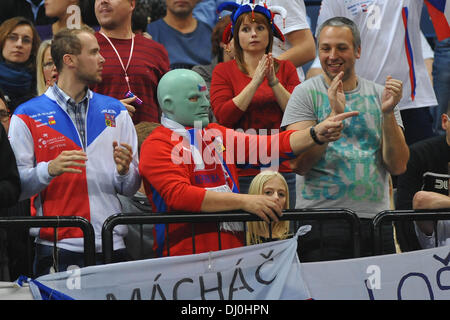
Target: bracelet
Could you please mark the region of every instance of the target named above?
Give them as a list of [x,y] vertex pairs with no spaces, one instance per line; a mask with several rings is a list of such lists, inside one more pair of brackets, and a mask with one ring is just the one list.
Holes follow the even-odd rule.
[[312,126],[310,129],[310,133],[311,137],[315,143],[319,145],[323,145],[324,143],[325,142],[321,142],[318,138],[315,131],[315,126]]
[[279,81],[276,77],[276,80],[272,82],[270,82],[268,83],[270,87],[272,87],[276,86],[279,82]]

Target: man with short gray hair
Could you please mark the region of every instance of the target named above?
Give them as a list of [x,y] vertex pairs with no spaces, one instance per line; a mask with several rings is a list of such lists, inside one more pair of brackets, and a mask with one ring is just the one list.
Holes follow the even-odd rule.
[[[361,33],[363,53],[356,65],[356,69],[359,75],[383,86],[387,74],[403,82],[403,96],[398,105],[403,120],[405,138],[408,145],[420,140],[433,136],[433,120],[430,111],[432,106],[438,105],[427,69],[426,64],[431,54],[424,55],[428,44],[421,31],[421,15],[425,2],[442,3],[446,1],[410,0],[398,0],[394,1],[384,0],[371,1],[349,0],[322,0],[317,25],[333,17],[345,17],[355,22]],[[307,74],[313,74],[320,71],[320,64],[316,68],[317,57]]]
[[[401,117],[396,106],[402,97],[402,82],[387,76],[384,87],[360,77],[355,73],[355,61],[360,58],[361,52],[359,31],[352,20],[342,17],[335,17],[326,21],[319,27],[318,52],[324,74],[309,79],[295,88],[287,105],[281,126],[290,129],[301,130],[342,112],[359,111],[360,115],[346,121],[341,140],[330,143],[319,144],[302,154],[291,162],[297,177],[297,192],[296,207],[345,208],[355,211],[360,218],[364,219],[363,227],[370,231],[371,219],[381,211],[390,209],[389,174],[400,174],[405,171],[409,153],[403,133]],[[326,256],[330,259],[348,257],[347,248],[353,247],[344,239],[346,227],[339,224],[331,224],[324,233],[326,242],[329,246]],[[311,237],[313,243],[300,248],[304,261],[317,260],[320,241],[314,238],[318,229],[313,227],[312,231],[303,237],[306,241]],[[362,248],[364,254],[370,254],[372,242],[369,232],[364,230]],[[392,250],[392,231],[390,237]]]

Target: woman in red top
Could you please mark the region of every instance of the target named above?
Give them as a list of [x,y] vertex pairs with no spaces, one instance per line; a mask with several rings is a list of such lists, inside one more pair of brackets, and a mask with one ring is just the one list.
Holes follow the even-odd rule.
[[[269,17],[270,10],[268,15],[255,10],[243,12],[232,20],[235,60],[223,63],[217,65],[213,72],[210,92],[212,109],[219,124],[235,129],[243,129],[245,133],[271,134],[271,130],[279,130],[283,114],[292,91],[300,82],[294,65],[289,61],[278,60],[272,57],[271,51],[274,36],[283,37]],[[238,170],[239,178],[240,192],[246,194],[251,181],[261,170],[247,166]],[[295,175],[290,168],[289,162],[285,161],[277,168],[271,168],[281,172],[288,182],[292,194],[291,199],[295,200]],[[290,207],[295,209],[295,202],[291,202]]]

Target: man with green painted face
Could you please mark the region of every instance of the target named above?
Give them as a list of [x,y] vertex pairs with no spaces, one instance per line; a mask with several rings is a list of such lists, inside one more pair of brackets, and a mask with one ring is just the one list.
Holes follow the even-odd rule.
[[[209,122],[208,114],[210,105],[207,96],[207,88],[203,78],[194,71],[183,69],[177,69],[169,72],[160,80],[157,91],[159,104],[162,110],[161,126],[155,129],[142,145],[140,163],[140,171],[144,181],[146,192],[154,212],[172,212],[176,211],[197,212],[212,212],[242,210],[255,214],[265,221],[277,221],[283,211],[278,202],[264,195],[239,194],[236,166],[270,166],[270,162],[292,159],[297,155],[318,143],[330,142],[339,139],[343,125],[342,120],[354,116],[359,112],[345,113],[328,119],[311,128],[301,131],[288,131],[266,135],[252,135],[239,132]],[[168,225],[168,232],[170,240],[170,255],[192,254],[191,224],[181,224]],[[195,245],[196,253],[218,250],[218,237],[215,224],[202,223],[196,226]],[[221,249],[243,246],[243,223],[221,223]],[[166,225],[156,225],[155,250],[159,256],[167,254],[166,233]]]
[[157,97],[163,109],[164,116],[184,126],[194,126],[202,128],[207,127],[209,123],[209,119],[208,115],[210,107],[210,103],[206,95],[207,91],[206,84],[202,78],[189,72],[185,68],[178,71],[174,69],[170,75],[161,79],[162,83],[158,86]]

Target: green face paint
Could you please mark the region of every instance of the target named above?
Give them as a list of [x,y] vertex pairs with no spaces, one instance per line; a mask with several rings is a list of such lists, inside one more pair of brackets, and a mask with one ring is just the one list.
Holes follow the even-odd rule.
[[199,74],[193,71],[185,69],[175,69],[165,74],[159,82],[157,91],[158,101],[163,112],[168,118],[185,126],[198,127],[201,122],[201,127],[206,127],[209,123],[209,115],[210,103],[207,97],[208,90],[205,82]]

